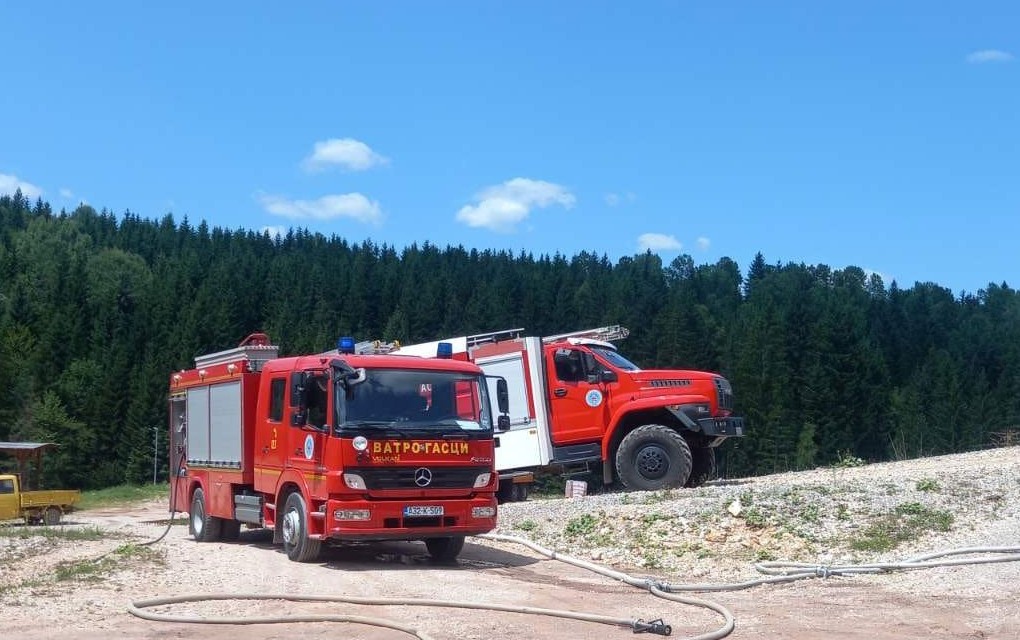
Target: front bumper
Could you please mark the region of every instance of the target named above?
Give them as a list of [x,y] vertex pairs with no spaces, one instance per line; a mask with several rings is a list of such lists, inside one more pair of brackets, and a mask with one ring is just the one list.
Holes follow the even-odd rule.
[[703,434],[710,436],[719,436],[736,437],[743,436],[745,428],[743,417],[726,417],[724,418],[709,418],[699,419],[697,422]]
[[[477,535],[496,529],[496,500],[493,494],[466,499],[432,498],[414,498],[395,500],[328,500],[326,504],[324,538],[338,540],[419,540],[424,538]],[[404,506],[437,506],[443,506],[443,516],[404,517]],[[368,510],[370,515],[368,520],[337,520],[334,513],[338,510]],[[471,511],[476,508],[492,508],[493,517],[474,517]]]

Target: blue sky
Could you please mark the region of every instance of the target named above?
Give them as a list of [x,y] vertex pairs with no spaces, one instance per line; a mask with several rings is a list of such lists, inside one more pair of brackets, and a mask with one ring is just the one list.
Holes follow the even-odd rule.
[[226,228],[300,228],[403,247],[415,241],[572,256],[585,249],[617,259],[651,247],[667,263],[683,251],[702,264],[729,255],[745,270],[758,250],[769,260],[861,266],[910,287],[917,279],[973,292],[993,281],[1020,286],[1020,262],[1015,257],[1020,226],[1020,4],[1014,2],[441,2],[173,3],[0,2],[5,80],[0,106],[0,192],[20,188],[69,210],[80,202],[157,219],[168,213]]

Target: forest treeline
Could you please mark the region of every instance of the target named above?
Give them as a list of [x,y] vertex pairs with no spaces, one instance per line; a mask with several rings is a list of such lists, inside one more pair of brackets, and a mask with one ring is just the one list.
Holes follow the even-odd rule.
[[80,206],[72,212],[54,213],[45,201],[31,202],[19,194],[0,197],[0,440],[53,441],[62,445],[47,457],[46,475],[63,485],[88,488],[153,478],[154,451],[159,453],[156,475],[166,478],[166,398],[169,373],[193,366],[194,355],[230,348],[251,331],[267,331],[285,355],[333,349],[339,335],[416,342],[520,326],[540,336],[619,322],[632,331],[620,350],[643,367],[706,369],[723,373],[735,387],[737,412],[747,418],[748,436],[725,444],[721,457],[727,476],[809,468],[852,456],[874,461],[971,450],[995,444],[1020,425],[1020,295],[1004,283],[957,296],[937,283],[918,283],[906,290],[855,267],[769,263],[759,254],[745,271],[728,258],[699,266],[686,254],[665,265],[651,252],[613,262],[599,253],[541,256],[420,244],[403,249],[293,229],[284,237],[191,224],[168,215],[157,221]]

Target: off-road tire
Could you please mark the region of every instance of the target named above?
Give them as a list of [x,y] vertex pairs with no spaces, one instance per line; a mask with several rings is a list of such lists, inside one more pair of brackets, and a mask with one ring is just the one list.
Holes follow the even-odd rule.
[[453,537],[429,538],[424,540],[429,554],[434,561],[441,562],[454,562],[462,550],[465,543],[465,536],[455,536]]
[[305,501],[300,492],[295,491],[287,496],[284,509],[282,525],[283,545],[289,559],[296,562],[311,562],[316,560],[320,554],[322,541],[309,538],[307,529],[308,513]]
[[691,474],[692,462],[690,446],[677,431],[662,425],[649,424],[636,428],[625,436],[616,452],[615,461],[617,476],[625,487],[632,490],[656,490],[683,487]]
[[690,488],[695,488],[716,477],[716,449],[707,447],[696,447],[691,450],[692,456],[692,467],[690,475],[684,486]]
[[241,522],[236,520],[223,520],[221,528],[221,536],[223,540],[228,540],[233,541],[238,539],[240,534]]
[[60,508],[55,506],[51,506],[46,509],[43,516],[43,523],[47,526],[55,526],[59,524],[62,516],[62,512]]
[[204,490],[200,487],[194,491],[189,512],[189,531],[197,542],[214,542],[220,540],[222,529],[222,519],[208,514],[204,497]]

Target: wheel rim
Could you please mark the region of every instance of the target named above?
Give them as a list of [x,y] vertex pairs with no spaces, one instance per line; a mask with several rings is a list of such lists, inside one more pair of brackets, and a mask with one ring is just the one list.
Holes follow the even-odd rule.
[[290,509],[285,516],[282,525],[282,532],[285,545],[291,546],[295,545],[301,530],[300,517],[296,509]]
[[202,532],[204,520],[204,506],[202,501],[196,501],[191,511],[192,528],[196,536],[200,536]]
[[668,453],[661,446],[652,444],[644,447],[637,453],[637,462],[636,467],[641,476],[650,480],[657,480],[662,478],[667,474],[670,464]]

